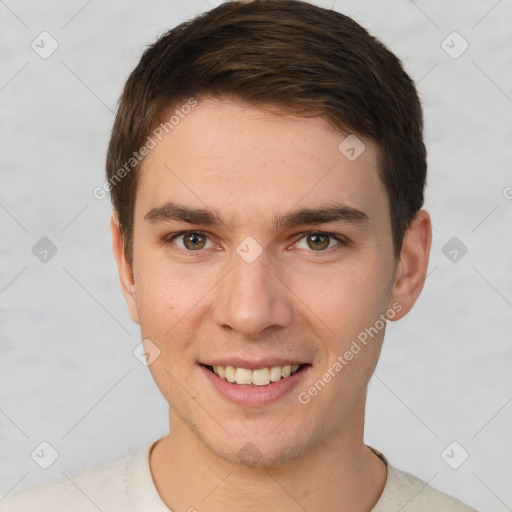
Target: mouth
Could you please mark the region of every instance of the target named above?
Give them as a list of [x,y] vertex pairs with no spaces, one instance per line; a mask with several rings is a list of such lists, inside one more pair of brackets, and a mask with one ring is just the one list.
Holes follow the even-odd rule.
[[272,384],[288,378],[305,369],[310,364],[290,364],[281,366],[277,365],[268,367],[264,367],[251,370],[247,368],[219,365],[206,365],[205,363],[204,367],[212,373],[216,375],[221,379],[232,384],[243,386],[258,387],[268,386]]
[[217,361],[210,364],[198,363],[203,375],[217,394],[229,402],[246,407],[257,407],[268,406],[286,399],[291,396],[293,390],[300,386],[305,387],[304,383],[307,378],[312,366],[310,363],[302,363],[279,360],[254,362],[233,359],[229,364],[220,365]]

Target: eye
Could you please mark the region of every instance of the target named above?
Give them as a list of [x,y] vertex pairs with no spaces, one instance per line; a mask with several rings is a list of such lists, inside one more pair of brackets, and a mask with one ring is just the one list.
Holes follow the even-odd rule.
[[[181,249],[188,251],[199,251],[206,248],[210,248],[215,246],[206,234],[196,231],[187,231],[178,233],[166,238],[165,243],[172,243]],[[174,242],[176,240],[182,240],[182,245]],[[211,245],[207,247],[208,241]]]
[[[347,241],[343,237],[327,233],[314,232],[312,233],[308,233],[301,238],[296,244],[298,248],[311,249],[316,252],[324,252],[328,249],[331,249],[333,246],[340,245],[342,246],[347,245]],[[337,244],[332,244],[333,240],[337,242]],[[302,244],[302,247],[299,245]]]
[[[164,239],[164,243],[175,246],[174,250],[189,252],[200,252],[204,249],[208,249],[216,247],[215,243],[204,233],[199,231],[184,231],[169,236]],[[317,232],[311,232],[303,235],[294,245],[300,249],[309,249],[315,252],[326,252],[336,246],[344,246],[348,245],[348,241],[342,236],[329,233]]]

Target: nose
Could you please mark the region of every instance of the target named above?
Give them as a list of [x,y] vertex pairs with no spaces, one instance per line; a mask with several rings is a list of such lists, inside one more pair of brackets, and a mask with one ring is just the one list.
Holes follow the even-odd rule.
[[292,321],[293,315],[292,300],[292,294],[287,286],[280,279],[275,265],[271,267],[264,251],[255,261],[248,263],[237,254],[233,255],[233,268],[222,282],[222,286],[217,290],[218,294],[215,301],[214,320],[218,326],[224,329],[230,329],[237,332],[246,339],[261,339],[262,336],[288,326]]

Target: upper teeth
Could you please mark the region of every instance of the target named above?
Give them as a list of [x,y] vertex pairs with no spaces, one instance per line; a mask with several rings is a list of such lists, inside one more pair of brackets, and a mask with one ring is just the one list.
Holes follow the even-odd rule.
[[252,384],[260,386],[268,385],[270,382],[274,382],[287,377],[296,372],[300,365],[274,366],[270,368],[264,368],[253,370],[242,368],[237,368],[230,366],[217,365],[212,367],[215,374],[231,383],[244,384]]

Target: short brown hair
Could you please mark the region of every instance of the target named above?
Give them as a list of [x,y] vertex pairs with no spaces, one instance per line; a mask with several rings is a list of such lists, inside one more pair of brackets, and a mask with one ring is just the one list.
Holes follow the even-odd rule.
[[[106,170],[112,202],[119,217],[127,259],[132,264],[134,208],[140,161],[132,157],[172,109],[202,97],[235,98],[250,105],[279,107],[280,111],[304,116],[313,115],[321,116],[340,131],[368,137],[377,144],[379,155],[379,174],[388,194],[395,256],[399,256],[404,234],[412,219],[422,206],[426,175],[426,152],[422,135],[423,120],[420,102],[413,82],[403,69],[399,59],[351,18],[340,13],[297,0],[254,0],[249,2],[231,1],[181,24],[166,33],[147,49],[126,82],[115,120],[107,153]],[[132,170],[125,167],[132,160]]]

